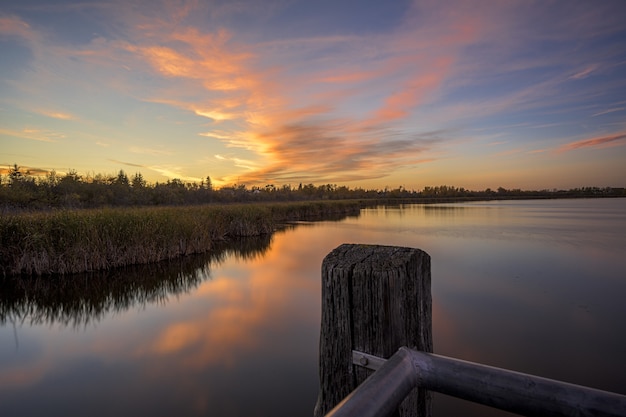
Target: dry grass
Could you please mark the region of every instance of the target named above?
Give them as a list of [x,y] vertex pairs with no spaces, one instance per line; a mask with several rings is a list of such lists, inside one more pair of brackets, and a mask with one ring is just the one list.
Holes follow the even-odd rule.
[[0,269],[4,275],[19,274],[35,275],[50,274],[64,274],[108,269],[117,267],[155,262],[195,253],[203,253],[212,249],[215,243],[236,236],[255,236],[272,233],[278,224],[285,221],[308,219],[339,212],[347,213],[358,210],[358,202],[303,202],[254,205],[250,204],[149,208],[118,208],[83,210],[64,210],[48,212],[12,214],[0,214]]

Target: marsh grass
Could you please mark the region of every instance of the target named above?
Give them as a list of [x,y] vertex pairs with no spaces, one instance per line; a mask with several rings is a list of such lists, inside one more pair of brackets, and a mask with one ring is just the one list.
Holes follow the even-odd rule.
[[63,274],[102,270],[137,264],[151,263],[197,253],[204,253],[212,249],[216,243],[230,238],[271,234],[280,223],[297,220],[311,220],[329,214],[358,212],[359,203],[354,201],[332,201],[328,202],[302,202],[288,203],[215,205],[149,208],[115,208],[8,214],[0,215],[0,269],[4,275],[23,274],[30,275]]

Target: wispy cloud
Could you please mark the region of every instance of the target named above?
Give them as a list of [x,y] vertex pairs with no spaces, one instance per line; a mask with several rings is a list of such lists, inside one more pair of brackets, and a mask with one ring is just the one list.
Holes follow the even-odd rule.
[[133,167],[142,168],[146,167],[145,165],[141,164],[134,163],[122,161],[114,159],[109,159],[109,161],[119,164],[126,165],[124,166],[129,166]]
[[5,129],[0,128],[0,134],[22,139],[25,139],[37,141],[54,143],[59,141],[61,139],[65,138],[65,135],[61,133],[49,130],[38,129],[32,128],[25,128],[21,130],[17,130]]
[[[429,151],[449,139],[445,134],[435,140],[426,133],[420,134],[410,133],[402,128],[390,128],[391,124],[407,120],[417,108],[431,103],[436,99],[458,56],[459,48],[480,36],[481,21],[477,18],[468,23],[467,16],[460,15],[437,30],[447,34],[438,41],[422,41],[428,32],[436,30],[436,24],[427,21],[416,30],[411,25],[394,35],[370,38],[366,37],[316,38],[307,42],[302,39],[280,41],[285,49],[297,44],[301,54],[306,55],[306,48],[314,50],[322,44],[332,43],[337,47],[336,68],[329,72],[324,66],[318,71],[314,61],[309,69],[298,68],[299,73],[279,71],[259,73],[263,80],[259,85],[291,85],[291,90],[287,96],[282,88],[253,90],[256,97],[267,98],[271,105],[257,107],[247,114],[248,128],[237,135],[207,135],[228,141],[230,145],[253,150],[262,157],[263,168],[241,175],[248,181],[266,181],[271,178],[282,181],[315,177],[320,181],[346,181],[357,179],[379,178],[403,167],[412,167],[433,160],[433,154],[426,156]],[[339,116],[339,109],[346,103],[368,103],[358,115]],[[368,71],[361,71],[352,63],[363,61],[364,51],[385,51],[375,56],[366,58]],[[311,104],[301,109],[292,108],[295,97]],[[293,88],[300,85],[308,88]]]
[[18,16],[10,15],[0,16],[0,34],[7,36],[16,36],[25,40],[35,41],[37,37],[35,32],[31,29],[30,25]]
[[228,161],[233,162],[235,166],[246,169],[252,171],[258,168],[258,164],[253,161],[227,155],[217,154],[213,156],[220,161]]
[[591,74],[596,71],[599,67],[599,65],[595,64],[587,67],[577,72],[569,77],[571,79],[582,79],[586,78]]
[[[125,51],[144,60],[159,74],[172,80],[189,81],[198,87],[190,100],[187,87],[178,97],[155,94],[149,101],[176,106],[217,122],[232,121],[237,127],[233,130],[212,130],[198,134],[220,140],[231,146],[255,151],[260,159],[255,165],[236,158],[230,159],[236,166],[257,170],[243,174],[251,178],[309,176],[364,178],[385,175],[394,169],[424,162],[424,152],[434,144],[420,135],[403,133],[402,129],[390,130],[386,124],[407,119],[415,109],[436,97],[458,56],[458,47],[469,43],[479,35],[481,25],[476,13],[469,24],[466,16],[458,15],[437,31],[445,35],[434,46],[432,39],[425,41],[425,35],[438,27],[429,21],[417,30],[408,25],[396,35],[369,38],[361,36],[335,36],[288,39],[247,44],[237,41],[232,33],[224,29],[211,33],[169,24],[136,29],[143,35],[122,45]],[[339,69],[330,70],[309,60],[309,67],[276,64],[271,67],[262,67],[267,52],[276,58],[287,50],[296,50],[304,56],[314,56],[314,51],[330,46],[336,47]],[[345,103],[359,101],[373,93],[375,100],[358,115],[338,117],[337,110]],[[365,50],[386,52],[367,58],[370,70],[357,72],[351,63],[360,61]],[[346,84],[353,84],[354,89],[346,90]]]
[[617,107],[619,108],[614,108],[605,110],[594,114],[593,113],[592,117],[596,117],[602,115],[611,113],[616,112],[618,112],[626,110],[626,107]]
[[232,133],[228,131],[221,131],[211,130],[213,131],[205,132],[201,132],[197,135],[202,136],[216,139],[221,140],[228,141],[232,139],[233,137]]
[[383,122],[388,122],[406,118],[418,105],[423,104],[424,100],[438,90],[443,82],[446,78],[453,60],[451,57],[441,57],[430,62],[426,71],[421,71],[405,80],[397,87],[397,91],[393,92],[385,98],[384,103],[375,113],[375,120]]
[[[248,182],[309,180],[330,182],[380,178],[456,152],[456,143],[476,143],[485,153],[485,143],[510,146],[513,153],[525,148],[513,134],[520,128],[557,128],[584,121],[569,115],[594,112],[586,123],[599,125],[585,131],[605,132],[624,127],[606,128],[615,118],[599,116],[626,110],[619,98],[604,101],[604,95],[626,88],[625,80],[606,80],[612,68],[623,64],[623,50],[610,43],[589,49],[590,39],[623,30],[623,22],[605,5],[576,4],[564,9],[552,3],[541,8],[516,2],[455,2],[453,7],[432,1],[414,1],[395,26],[352,31],[348,24],[325,34],[291,29],[268,27],[260,34],[238,24],[253,14],[269,18],[283,3],[240,2],[218,5],[195,1],[156,1],[154,8],[121,1],[114,6],[79,4],[73,10],[99,10],[94,16],[114,17],[96,35],[71,43],[54,36],[49,26],[11,15],[0,16],[0,34],[18,39],[32,51],[28,69],[9,83],[21,96],[48,100],[32,106],[12,104],[52,119],[26,130],[4,128],[0,133],[18,138],[48,142],[60,141],[63,136],[47,129],[63,120],[82,128],[81,138],[100,127],[112,139],[118,133],[109,121],[151,114],[144,125],[161,122],[156,112],[169,111],[183,124],[181,137],[205,137],[206,158],[221,158],[220,163]],[[172,138],[157,134],[147,147],[131,142],[124,151],[150,156],[155,167],[146,167],[170,178],[191,178],[182,158],[197,160],[200,155],[187,155],[184,147],[165,144]],[[560,146],[560,152],[587,147],[616,146],[623,143],[622,135],[597,137]],[[124,105],[108,109],[101,100],[90,100],[93,94]],[[106,136],[98,133],[92,143],[108,147]],[[474,132],[497,132],[497,136],[475,138]],[[62,7],[46,6],[48,11],[70,11]],[[540,145],[547,150],[559,147],[553,142]],[[212,148],[213,140],[220,141],[220,150]],[[544,134],[535,129],[533,138]]]
[[70,113],[58,111],[50,110],[40,110],[36,112],[38,113],[48,117],[63,120],[75,120],[78,118]]
[[190,83],[179,85],[182,89],[168,91],[166,96],[157,95],[147,100],[176,106],[193,112],[197,115],[219,121],[234,119],[246,120],[246,114],[272,101],[263,90],[269,81],[262,82],[262,75],[252,68],[250,62],[254,55],[249,46],[239,44],[231,40],[231,34],[223,28],[212,33],[202,32],[195,28],[175,26],[165,24],[161,29],[151,28],[150,31],[158,31],[158,35],[145,39],[141,31],[136,43],[128,42],[122,46],[126,52],[130,52],[134,57],[145,61],[156,71],[163,76]]
[[197,177],[185,175],[184,172],[184,168],[179,166],[150,165],[144,167],[156,172],[165,177],[171,179],[179,179],[183,181],[198,182],[202,181],[202,179]]
[[423,154],[443,139],[426,134],[406,137],[391,129],[382,126],[360,125],[343,120],[310,123],[302,122],[285,125],[260,133],[256,140],[264,144],[263,155],[267,155],[268,162],[260,169],[246,173],[241,176],[246,182],[287,181],[310,181],[313,177],[318,181],[347,181],[382,177],[401,166],[414,166],[432,160]]
[[563,152],[575,150],[585,148],[603,148],[626,145],[626,133],[622,132],[614,135],[605,136],[586,139],[573,142],[565,144],[557,149],[557,152]]
[[137,168],[141,168],[150,170],[156,172],[165,177],[169,179],[176,179],[193,182],[198,182],[202,180],[201,178],[185,175],[183,167],[177,166],[154,165],[133,163],[132,162],[122,161],[114,159],[109,159],[109,161],[126,166]]

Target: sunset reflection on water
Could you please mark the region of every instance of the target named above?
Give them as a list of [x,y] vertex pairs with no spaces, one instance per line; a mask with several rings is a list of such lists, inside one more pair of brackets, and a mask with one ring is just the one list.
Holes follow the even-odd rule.
[[[124,292],[136,287],[137,275],[119,291],[90,296],[81,308],[100,311],[98,316],[77,317],[77,324],[65,324],[56,318],[73,306],[44,304],[50,321],[30,322],[46,299],[22,309],[25,297],[14,304],[3,294],[0,334],[0,415],[40,416],[53,414],[77,415],[88,409],[91,416],[118,414],[249,416],[311,415],[317,394],[317,370],[320,315],[320,273],[323,256],[342,243],[369,243],[418,247],[432,256],[433,328],[435,353],[619,392],[626,384],[626,368],[621,359],[626,346],[621,320],[626,314],[623,250],[626,246],[626,199],[608,201],[494,202],[431,206],[402,206],[363,210],[361,216],[337,222],[306,223],[280,231],[245,256],[232,251],[206,262],[193,280],[181,281],[176,264],[164,289],[151,282],[144,284],[144,295],[127,300]],[[501,416],[506,414],[439,396],[435,400],[435,416],[456,414]]]

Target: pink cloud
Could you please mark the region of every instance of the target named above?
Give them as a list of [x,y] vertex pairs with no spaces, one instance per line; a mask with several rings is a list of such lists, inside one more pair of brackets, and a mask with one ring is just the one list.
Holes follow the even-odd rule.
[[423,102],[429,95],[434,93],[441,85],[445,79],[451,65],[453,61],[453,57],[440,57],[431,62],[426,72],[416,74],[402,83],[399,87],[399,91],[394,92],[386,98],[382,107],[377,110],[374,119],[380,122],[385,122],[407,117],[410,111]]
[[14,16],[0,16],[0,34],[7,35],[17,36],[28,40],[32,40],[37,36],[32,30],[29,24],[25,22],[18,17]]
[[607,136],[591,138],[565,144],[560,147],[555,151],[559,152],[563,152],[570,151],[578,149],[587,148],[603,148],[626,145],[626,133],[618,133],[618,134]]
[[587,78],[590,74],[594,72],[598,69],[599,65],[595,64],[590,66],[589,66],[584,69],[577,72],[569,77],[571,79],[582,79]]
[[[315,70],[315,66],[296,79],[290,73],[262,74],[273,79],[274,85],[282,84],[273,76],[279,76],[283,84],[311,86],[312,94],[296,87],[288,91],[279,88],[275,93],[283,94],[278,106],[264,108],[261,112],[264,123],[254,127],[238,139],[237,147],[243,142],[252,143],[264,160],[263,168],[251,170],[237,177],[253,182],[274,178],[280,181],[314,177],[317,181],[380,178],[403,166],[413,166],[434,160],[424,154],[442,139],[435,141],[423,135],[403,135],[399,129],[388,129],[389,123],[404,120],[415,110],[437,98],[446,81],[453,73],[461,47],[484,35],[484,25],[478,12],[472,17],[460,13],[444,24],[436,20],[430,20],[415,28],[411,25],[389,35],[370,38],[340,39],[351,46],[345,48],[346,54],[337,56],[336,70]],[[347,102],[367,103],[360,115],[338,117],[335,111]],[[289,107],[296,97],[313,104],[319,111],[307,114],[290,111]],[[367,70],[361,70],[353,64],[373,50],[385,52],[367,57]]]

